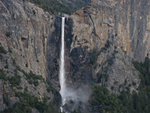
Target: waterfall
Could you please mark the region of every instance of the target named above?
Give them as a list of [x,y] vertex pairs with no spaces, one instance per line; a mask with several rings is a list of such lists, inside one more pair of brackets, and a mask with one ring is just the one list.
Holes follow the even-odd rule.
[[[60,106],[61,113],[68,113],[72,112],[76,109],[78,109],[82,101],[82,103],[87,103],[88,101],[88,99],[91,93],[90,94],[90,90],[89,87],[83,87],[83,86],[77,89],[74,89],[72,85],[72,88],[71,86],[67,86],[66,84],[65,71],[65,44],[64,39],[65,33],[64,35],[65,27],[65,17],[62,17],[61,34],[61,51],[60,55],[59,74],[60,89],[61,101],[62,99],[61,108]],[[87,92],[86,94],[83,92]]]
[[[66,99],[65,94],[66,90],[65,75],[65,56],[64,58],[65,52],[64,40],[64,36],[65,22],[65,17],[62,17],[62,24],[61,28],[62,26],[61,31],[61,47],[60,62],[60,66],[59,75],[60,89],[60,93],[62,100],[62,106],[66,105],[65,104]],[[63,112],[63,108],[61,106],[60,110],[61,108],[61,112]]]

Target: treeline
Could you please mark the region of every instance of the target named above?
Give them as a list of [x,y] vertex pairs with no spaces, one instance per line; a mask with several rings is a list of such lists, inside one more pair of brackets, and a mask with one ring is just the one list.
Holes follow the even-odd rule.
[[138,94],[137,92],[133,92],[132,94],[128,91],[124,91],[118,96],[111,94],[105,87],[101,86],[94,85],[93,87],[94,91],[91,102],[92,109],[93,113],[150,113],[150,59],[148,58],[146,58],[144,63],[139,63],[134,61],[133,63],[136,69],[139,71],[140,75],[141,81],[140,85],[138,89]]
[[75,2],[75,1],[70,4],[71,3],[64,3],[66,2],[62,3],[60,1],[56,0],[28,0],[31,2],[37,5],[42,8],[46,11],[50,12],[58,16],[59,15],[60,17],[60,15],[65,13],[66,14],[71,14],[79,8],[80,8],[86,4],[88,2],[80,1]]

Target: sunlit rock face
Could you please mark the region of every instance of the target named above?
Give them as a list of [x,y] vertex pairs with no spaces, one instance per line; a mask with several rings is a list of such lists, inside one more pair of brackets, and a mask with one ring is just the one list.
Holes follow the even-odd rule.
[[[47,91],[47,86],[49,85],[45,82],[48,77],[47,60],[46,61],[47,49],[47,41],[49,37],[50,31],[51,33],[54,29],[53,25],[54,23],[55,18],[54,16],[49,14],[42,9],[27,1],[21,0],[1,0],[0,3],[0,48],[5,48],[3,49],[7,52],[0,52],[0,107],[0,111],[1,111],[8,108],[13,106],[15,103],[20,102],[19,98],[15,95],[17,91],[18,92],[27,92],[31,95],[37,97],[40,102],[44,99],[42,98],[49,97],[48,102],[52,101],[54,96],[51,91]],[[41,80],[37,80],[35,84],[33,82],[35,81],[29,81],[29,78],[32,78],[33,75],[36,79],[35,75],[40,75]],[[18,84],[14,86],[11,83],[15,84],[17,80]],[[31,76],[27,79],[27,73],[29,76],[29,72]],[[15,78],[9,81],[8,77],[11,78]],[[6,79],[2,78],[2,76],[6,76]],[[4,71],[5,74],[1,73]],[[7,104],[5,100],[9,101],[7,102]],[[34,110],[37,112],[39,111]]]
[[[53,31],[53,25],[54,17],[45,12],[41,9],[36,6],[35,5],[28,2],[18,1],[19,0],[12,1],[6,0],[2,0],[0,3],[1,11],[0,9],[1,14],[0,25],[0,36],[1,34],[0,40],[2,44],[5,48],[7,50],[11,49],[11,53],[16,61],[17,64],[25,70],[28,71],[32,70],[34,73],[42,75],[45,79],[47,74],[45,64],[46,64],[46,60],[45,58],[46,54],[47,44],[48,37],[51,31]],[[9,36],[6,35],[9,34]]]
[[[134,82],[138,85],[134,86],[131,85],[130,91],[136,90],[140,82],[137,71],[134,68],[131,61],[136,60],[143,63],[145,57],[149,56],[150,52],[149,48],[150,42],[150,38],[148,38],[150,34],[148,31],[149,27],[149,19],[150,15],[149,8],[149,1],[147,0],[142,1],[137,0],[133,1],[127,0],[122,1],[114,0],[107,0],[109,1],[101,0],[93,0],[91,4],[83,9],[78,11],[71,16],[73,23],[73,38],[70,51],[71,55],[71,63],[76,71],[72,74],[72,78],[79,75],[80,80],[85,77],[93,81],[104,85],[110,89],[113,93],[118,93],[124,89],[122,85],[126,84],[126,86]],[[83,70],[90,71],[87,75]],[[80,64],[86,62],[86,63],[81,65]],[[90,60],[84,60],[88,58]],[[83,73],[78,74],[83,71]],[[82,71],[78,71],[81,69]]]

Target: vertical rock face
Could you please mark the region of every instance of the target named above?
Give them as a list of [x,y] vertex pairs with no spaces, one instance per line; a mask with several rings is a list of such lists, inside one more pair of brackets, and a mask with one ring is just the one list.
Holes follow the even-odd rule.
[[[148,37],[149,33],[148,28],[149,30],[149,1],[145,0],[144,1],[138,0],[131,1],[129,0],[119,1],[115,0],[109,1],[102,1],[104,0],[96,1],[96,0],[91,3],[92,5],[77,12],[73,15],[72,16],[73,20],[75,20],[74,23],[74,32],[77,33],[81,33],[79,28],[83,28],[85,32],[87,28],[87,36],[92,33],[97,36],[97,37],[99,37],[99,41],[98,46],[103,46],[106,41],[109,36],[107,35],[114,35],[115,41],[115,43],[118,48],[122,48],[123,50],[127,52],[127,54],[139,61],[142,62],[149,53],[149,46],[148,48],[149,43],[149,39]],[[83,33],[79,36],[85,38],[85,36],[81,36],[81,35],[85,35],[85,33]],[[143,53],[139,54],[138,53],[139,49]],[[90,42],[94,41],[92,38]],[[97,40],[98,38],[95,38],[96,42]],[[80,23],[80,27],[78,27],[79,25]]]
[[[79,87],[93,83],[101,84],[107,87],[112,92],[117,94],[128,87],[129,87],[130,93],[138,88],[140,81],[138,74],[132,63],[133,59],[139,62],[144,62],[145,57],[150,57],[150,1],[148,0],[93,0],[91,4],[69,16],[66,20],[65,29],[65,44],[66,74],[68,86],[78,89]],[[45,94],[49,96],[51,102],[54,98],[57,102],[58,105],[60,100],[60,96],[56,91],[55,95],[46,90],[47,84],[42,82],[36,88],[25,79],[26,73],[40,75],[49,82],[52,87],[59,91],[60,87],[58,78],[59,67],[61,24],[61,17],[56,17],[45,12],[40,8],[24,0],[1,0],[0,3],[0,71],[4,70],[8,77],[18,77],[15,71],[17,68],[20,78],[21,76],[21,93],[27,88],[30,93],[37,96],[39,100],[44,98]],[[0,111],[1,111],[8,107],[4,101],[4,88],[11,92],[9,83],[2,80],[7,78],[0,78]],[[14,104],[19,99],[14,97],[15,94],[6,93],[6,95],[11,95],[10,103]],[[38,111],[33,109],[34,113]],[[16,88],[17,92],[20,88]]]
[[[43,102],[43,99],[48,98],[46,103],[54,101],[52,90],[48,85],[46,81],[48,77],[47,59],[46,58],[50,51],[47,50],[47,44],[51,33],[54,29],[54,23],[55,17],[45,12],[40,8],[29,2],[22,0],[1,0],[0,3],[0,111],[10,108],[11,109],[14,104],[20,102],[20,98],[24,97],[19,97],[15,94],[21,93],[24,95],[28,96],[32,95],[34,99],[37,98],[39,102]],[[38,113],[37,109],[32,109],[32,111]],[[23,99],[21,99],[22,105],[23,103]]]
[[16,63],[24,69],[24,70],[29,72],[31,69],[34,73],[39,74],[44,76],[42,77],[47,77],[44,75],[47,75],[46,70],[46,58],[45,60],[46,53],[47,41],[50,31],[53,31],[53,17],[43,11],[43,10],[28,2],[19,1],[15,0],[16,1],[6,0],[2,0],[0,3],[1,10],[0,29],[1,39],[0,39],[2,44],[5,48],[6,50],[10,50],[13,58],[15,59]]
[[58,17],[58,19],[57,17],[54,23],[55,28],[53,32],[49,35],[47,46],[47,57],[46,55],[47,61],[47,67],[49,71],[48,70],[49,76],[48,78],[51,82],[52,86],[56,88],[58,91],[59,89],[59,76],[58,78],[59,70],[59,58],[60,46],[61,42],[60,44],[61,28],[61,18]]
[[[149,47],[150,43],[149,36],[150,34],[148,30],[149,28],[149,19],[150,15],[149,8],[150,2],[147,0],[141,1],[143,0],[132,0],[134,1],[128,0],[121,1],[115,0],[108,1],[102,0],[95,0],[88,6],[78,11],[69,17],[73,19],[73,35],[69,58],[70,56],[70,63],[70,75],[73,80],[77,79],[77,82],[82,83],[83,81],[88,80],[88,82],[93,81],[104,85],[114,92],[117,93],[124,89],[122,86],[126,87],[130,85],[130,91],[135,90],[138,86],[140,82],[137,71],[133,68],[132,61],[136,60],[139,62],[144,62],[145,57],[149,57],[150,52]],[[136,83],[136,86],[132,86],[133,83]],[[82,82],[78,82],[81,80]]]

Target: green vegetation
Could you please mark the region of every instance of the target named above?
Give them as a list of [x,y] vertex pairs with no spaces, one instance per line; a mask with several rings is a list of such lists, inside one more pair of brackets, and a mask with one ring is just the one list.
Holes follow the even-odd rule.
[[5,94],[3,94],[3,99],[4,103],[8,106],[9,105],[9,101],[7,95]]
[[[31,71],[28,73],[26,72],[18,66],[16,66],[16,70],[20,71],[24,74],[26,79],[29,83],[30,84],[34,84],[34,86],[38,86],[39,85],[39,81],[41,81],[45,82],[45,81],[41,75],[37,75],[35,74]],[[15,63],[14,62],[14,64],[15,64]]]
[[52,86],[51,88],[48,84],[47,86],[47,92],[51,92],[50,91],[54,92]]
[[4,46],[3,48],[0,44],[0,53],[6,54],[7,52],[4,48]]
[[[73,13],[78,8],[82,7],[85,3],[80,1],[81,2],[77,1],[73,1],[75,2],[71,4],[63,3],[59,2],[61,1],[53,0],[30,0],[30,2],[34,2],[33,3],[38,5],[40,7],[44,9],[44,10],[52,13],[59,16],[60,15],[64,13],[69,14]],[[36,13],[33,9],[33,14],[35,15]]]
[[16,76],[8,77],[8,79],[9,81],[12,86],[16,86],[15,87],[20,85],[21,81],[21,77],[18,75],[14,75]]
[[38,5],[40,5],[38,6],[42,8],[46,11],[51,12],[56,15],[60,15],[59,14],[60,11],[62,14],[62,12],[66,13],[70,13],[70,9],[66,6],[62,4],[56,0],[29,0],[32,2]]
[[91,62],[93,66],[95,64],[100,53],[98,49],[96,48],[94,48],[89,54],[91,58]]
[[1,79],[5,81],[7,80],[7,76],[6,75],[2,69],[0,69],[0,79]]
[[14,104],[12,108],[9,108],[1,112],[0,113],[32,113],[31,107],[26,105],[25,104],[20,102],[21,103],[18,103]]
[[98,73],[97,76],[98,78],[98,82],[103,84],[104,86],[104,83],[108,81],[109,74],[106,72],[102,72],[104,73]]
[[11,36],[11,32],[7,32],[5,33],[6,37],[10,37]]
[[43,81],[44,79],[43,80],[42,76],[34,74],[31,70],[29,73],[24,72],[24,74],[26,77],[26,78],[30,84],[34,84],[34,86],[38,86],[39,84],[39,80]]
[[24,93],[18,92],[16,92],[16,96],[19,97],[20,100],[21,101],[13,105],[13,107],[7,109],[2,112],[0,112],[1,113],[32,113],[32,108],[38,109],[37,110],[41,113],[58,113],[58,112],[55,107],[51,103],[47,104],[47,100],[42,101],[42,102],[38,100],[39,99],[25,92]]
[[71,112],[72,113],[82,113],[81,110],[82,112],[81,107],[80,105],[75,111]]
[[[45,81],[41,75],[37,75],[35,74],[31,71],[28,73],[27,73],[18,66],[16,66],[16,70],[13,72],[15,72],[15,76],[8,76],[10,77],[6,76],[6,75],[2,69],[0,69],[0,79],[2,79],[6,81],[10,81],[8,82],[12,85],[11,86],[15,87],[20,85],[21,81],[21,77],[18,75],[18,71],[24,72],[22,73],[24,74],[26,79],[28,80],[29,84],[34,84],[34,86],[38,86],[40,81],[46,82]],[[15,61],[14,62],[13,60],[14,64],[16,64]],[[49,88],[48,90],[50,90]]]
[[[98,86],[94,85],[93,87],[94,93],[93,93],[91,102],[92,108],[94,112],[107,113],[150,113],[150,59],[148,58],[146,58],[144,63],[139,63],[135,61],[133,63],[135,67],[140,73],[141,82],[138,91],[138,93],[134,92],[131,95],[129,91],[129,90],[124,91],[118,96],[111,94],[106,88],[102,86]],[[134,82],[133,84],[135,84]]]
[[10,78],[10,76],[6,76],[6,75],[2,69],[0,69],[0,79],[4,80],[5,81],[10,81],[8,82],[12,85],[11,86],[15,87],[13,86],[19,86],[21,82],[21,78],[17,73],[17,71],[15,76],[11,76]]
[[133,61],[133,63],[135,67],[140,73],[141,83],[141,87],[146,87],[150,85],[150,59],[149,58],[145,58],[145,59],[144,63],[139,63],[135,61]]
[[[11,104],[10,106],[10,101],[7,92],[3,94],[3,100],[5,104],[8,107],[5,110],[0,112],[1,113],[32,113],[32,110],[35,109],[39,111],[39,113],[58,113],[57,109],[56,108],[53,104],[54,103],[48,102],[48,97],[45,97],[43,100],[43,101],[38,100],[38,98],[34,96],[29,94],[27,91],[28,91],[27,87],[26,86],[24,92],[16,92],[14,87],[18,88],[16,89],[18,90],[23,88],[20,86],[21,80],[21,76],[18,75],[18,71],[22,72],[23,73],[25,78],[27,79],[29,83],[34,84],[35,86],[39,85],[40,80],[41,81],[46,82],[40,75],[36,75],[31,71],[28,73],[27,73],[18,66],[17,65],[14,59],[11,60],[16,68],[14,71],[14,76],[7,76],[7,74],[4,69],[0,69],[0,79],[4,80],[6,84],[7,83],[10,84],[11,87],[13,92],[15,92],[15,97],[18,97],[19,99],[19,101],[12,106]],[[50,88],[47,84],[47,89],[49,92],[53,90],[54,89]]]
[[101,86],[95,86],[97,85],[93,86],[94,92],[92,97],[93,97],[91,101],[91,105],[93,106],[93,110],[94,112],[107,113],[122,113],[121,109],[122,109],[123,106],[120,100],[115,95],[111,94],[110,93],[105,87]]
[[6,64],[4,68],[7,69],[8,69],[8,64]]

